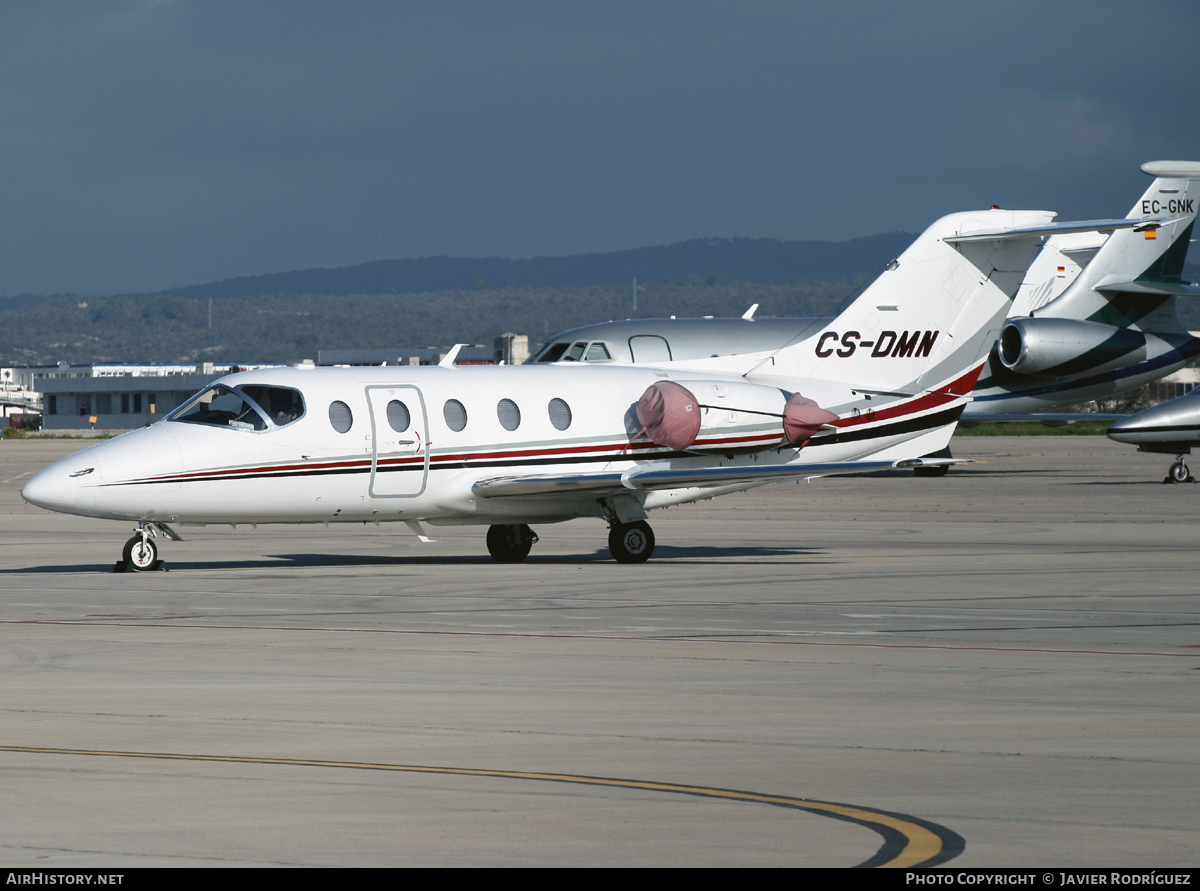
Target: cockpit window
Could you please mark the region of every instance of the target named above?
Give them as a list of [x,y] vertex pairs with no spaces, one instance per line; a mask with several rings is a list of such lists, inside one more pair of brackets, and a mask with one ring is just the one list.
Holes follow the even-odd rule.
[[562,341],[558,343],[554,343],[545,348],[535,361],[538,363],[556,363],[571,344]]
[[591,362],[611,361],[612,357],[605,343],[601,342],[592,342],[588,348],[586,357],[586,361]]
[[561,362],[575,362],[579,361],[594,362],[612,361],[612,356],[605,343],[597,341],[592,343],[582,342],[557,342],[546,346],[534,361],[539,364]]
[[195,396],[170,415],[170,420],[259,431],[267,429],[268,421],[276,426],[285,426],[302,417],[305,410],[300,392],[289,388],[251,385],[236,389],[216,384]]
[[222,426],[248,430],[264,430],[267,425],[261,414],[241,394],[227,387],[218,385],[209,388],[191,399],[170,416],[171,421],[206,424],[214,426]]
[[290,388],[255,385],[246,385],[240,389],[260,407],[272,423],[281,427],[298,420],[304,413],[304,404],[300,392]]

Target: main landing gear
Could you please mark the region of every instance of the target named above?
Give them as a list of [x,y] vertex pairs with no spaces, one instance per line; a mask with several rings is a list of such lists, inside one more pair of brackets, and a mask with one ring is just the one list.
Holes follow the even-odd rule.
[[[914,475],[917,477],[942,477],[946,475],[950,469],[950,465],[946,464],[939,465],[918,465],[913,468]],[[949,448],[948,447],[925,456],[923,458],[953,458]]]
[[139,522],[134,535],[125,543],[122,553],[122,559],[116,562],[113,572],[138,572],[167,571],[166,565],[159,557],[157,544],[154,540],[160,531],[167,537],[177,541],[182,539],[164,523]]
[[490,525],[486,538],[489,553],[498,563],[516,563],[524,561],[534,544],[538,541],[538,537],[528,525]]
[[1172,464],[1169,469],[1167,477],[1162,481],[1165,483],[1180,483],[1195,482],[1195,478],[1192,475],[1183,454],[1176,455],[1176,463]]
[[608,539],[610,552],[615,560],[619,563],[633,564],[646,562],[652,554],[655,546],[655,538],[650,525],[643,520],[631,523],[618,523],[611,526]]
[[[613,522],[610,526],[608,541],[610,552],[618,563],[632,564],[645,562],[652,555],[655,545],[655,538],[650,525],[643,520],[630,523]],[[493,525],[489,527],[486,538],[488,551],[498,563],[516,563],[524,561],[539,538],[529,525]]]

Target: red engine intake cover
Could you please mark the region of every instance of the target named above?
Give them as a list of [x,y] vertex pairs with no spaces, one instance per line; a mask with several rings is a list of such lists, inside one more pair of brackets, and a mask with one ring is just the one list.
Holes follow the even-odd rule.
[[830,424],[838,419],[838,415],[822,408],[813,400],[795,393],[788,399],[784,409],[784,432],[789,443],[802,446],[825,424]]
[[698,402],[692,393],[680,384],[670,381],[660,381],[650,386],[639,399],[636,408],[636,416],[644,431],[654,443],[673,449],[684,450],[695,442],[701,425],[701,412]]

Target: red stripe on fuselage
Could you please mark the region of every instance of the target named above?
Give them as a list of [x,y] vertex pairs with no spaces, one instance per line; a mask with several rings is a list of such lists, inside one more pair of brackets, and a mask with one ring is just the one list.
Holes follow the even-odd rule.
[[875,411],[869,411],[856,416],[841,418],[832,424],[837,427],[847,427],[890,419],[942,406],[971,393],[984,365],[982,361],[977,367],[936,391],[917,398],[911,402],[901,403]]

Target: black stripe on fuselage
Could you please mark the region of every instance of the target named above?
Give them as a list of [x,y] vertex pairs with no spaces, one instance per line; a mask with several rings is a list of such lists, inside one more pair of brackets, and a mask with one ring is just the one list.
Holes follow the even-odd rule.
[[957,421],[965,408],[965,404],[922,416],[906,418],[884,426],[818,434],[809,441],[808,446],[812,446],[851,442],[874,438],[922,431],[942,426]]

